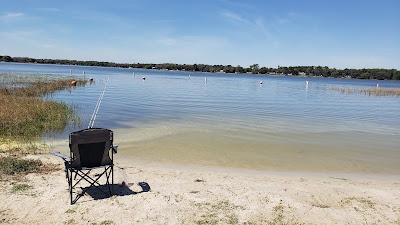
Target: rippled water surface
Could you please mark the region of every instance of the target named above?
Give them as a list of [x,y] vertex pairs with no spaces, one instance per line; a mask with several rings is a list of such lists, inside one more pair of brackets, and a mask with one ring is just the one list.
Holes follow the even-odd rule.
[[72,104],[82,121],[78,127],[68,127],[64,133],[50,136],[47,141],[60,140],[66,146],[67,135],[70,131],[86,127],[105,82],[109,78],[108,86],[94,126],[115,129],[116,141],[120,143],[122,155],[138,159],[165,162],[259,169],[329,171],[374,172],[400,173],[400,97],[381,96],[348,95],[333,91],[330,87],[375,87],[378,82],[380,87],[400,87],[400,82],[394,81],[355,80],[320,78],[306,78],[283,76],[258,76],[247,74],[219,74],[92,67],[0,63],[0,72],[33,75],[46,74],[67,76],[71,73],[76,76],[84,76],[95,79],[94,85],[56,93],[51,97]]

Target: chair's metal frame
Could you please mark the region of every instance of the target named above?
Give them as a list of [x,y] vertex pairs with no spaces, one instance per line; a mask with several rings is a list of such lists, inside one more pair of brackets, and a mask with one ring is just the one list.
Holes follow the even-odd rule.
[[[113,156],[117,149],[117,145],[112,147],[112,152],[111,156],[112,164],[108,166],[95,167],[91,168],[75,168],[70,166],[70,162],[68,161],[65,162],[65,169],[67,181],[69,186],[70,198],[71,205],[76,203],[80,197],[81,197],[87,192],[88,188],[95,187],[104,194],[112,196],[113,192],[114,176],[114,169]],[[74,188],[83,180],[89,183],[89,186],[84,189],[82,187],[82,192],[77,194],[74,199],[73,192],[74,194]],[[105,191],[100,188],[101,184],[97,181],[104,175],[106,176],[106,184],[108,187],[108,193],[104,192]],[[101,168],[105,168],[103,172],[99,174],[96,174],[97,178],[93,179],[90,175],[91,170]],[[110,176],[111,178],[111,184],[110,181]],[[78,181],[77,179],[78,176]]]
[[[114,146],[111,140],[111,145],[109,151],[111,150],[111,163],[107,165],[98,166],[94,167],[78,167],[72,165],[73,155],[72,149],[70,152],[70,158],[61,155],[60,153],[55,153],[55,155],[60,157],[64,160],[66,177],[69,186],[70,202],[71,205],[76,203],[79,199],[81,197],[86,193],[88,189],[93,187],[101,192],[106,195],[113,196],[114,172],[114,154],[116,154],[118,146]],[[77,193],[74,197],[74,190],[81,181],[86,181],[90,185],[84,188],[81,187],[82,191],[81,193]],[[106,184],[108,188],[108,193],[101,189],[100,186],[99,180],[104,174],[106,178]],[[99,174],[94,175],[98,178],[91,177],[90,174],[93,169],[98,169],[100,168],[104,168],[104,171]],[[109,182],[111,177],[111,183]]]

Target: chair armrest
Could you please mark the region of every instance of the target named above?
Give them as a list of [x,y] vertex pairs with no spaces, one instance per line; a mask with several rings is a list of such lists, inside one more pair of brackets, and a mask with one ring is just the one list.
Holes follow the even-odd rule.
[[70,157],[69,157],[65,155],[60,152],[57,151],[53,151],[51,154],[62,159],[66,162],[69,162],[70,161]]
[[119,145],[114,145],[110,148],[112,148],[113,153],[117,154],[118,146]]

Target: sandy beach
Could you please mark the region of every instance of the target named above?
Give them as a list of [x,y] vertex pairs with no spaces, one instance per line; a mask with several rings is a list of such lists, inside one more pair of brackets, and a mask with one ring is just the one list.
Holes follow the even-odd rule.
[[[70,205],[62,161],[50,155],[34,155],[29,158],[41,158],[44,162],[57,164],[59,169],[48,174],[29,174],[23,178],[7,182],[1,182],[0,203],[0,224],[7,224],[400,224],[400,185],[399,176],[392,175],[336,173],[286,172],[256,171],[240,169],[219,168],[152,163],[143,161],[136,161],[119,156],[116,157],[115,182],[120,184],[124,181],[126,185],[114,185],[115,196],[107,197],[97,192],[91,192],[82,197],[75,205]],[[27,183],[32,187],[24,191],[12,191],[14,185]]]

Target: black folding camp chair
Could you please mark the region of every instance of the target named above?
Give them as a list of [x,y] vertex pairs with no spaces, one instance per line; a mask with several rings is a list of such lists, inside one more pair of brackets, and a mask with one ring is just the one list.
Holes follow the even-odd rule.
[[[113,146],[113,133],[111,130],[100,128],[90,128],[78,131],[77,131],[70,134],[69,138],[70,158],[61,156],[59,152],[54,154],[64,159],[66,176],[69,187],[71,205],[72,204],[76,203],[78,199],[84,195],[89,188],[95,188],[107,195],[112,195],[112,189],[114,182],[113,171],[114,167],[113,156],[117,151],[117,146]],[[83,180],[89,183],[89,187],[81,188],[83,192],[79,193],[74,191],[78,184],[80,184]],[[105,184],[101,185],[99,179],[104,176],[106,177],[105,185],[108,189],[108,193],[101,188]],[[105,169],[99,174],[93,175],[89,174],[95,169]]]

